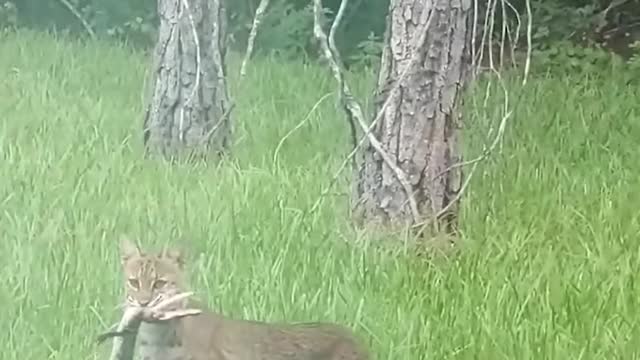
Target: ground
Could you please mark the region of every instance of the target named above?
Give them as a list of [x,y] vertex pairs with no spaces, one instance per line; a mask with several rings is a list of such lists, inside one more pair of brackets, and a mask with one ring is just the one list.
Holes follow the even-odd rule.
[[[334,320],[352,327],[367,341],[378,359],[632,359],[640,355],[637,343],[640,299],[635,279],[639,271],[640,196],[638,87],[626,86],[621,73],[533,77],[525,89],[512,85],[517,107],[499,152],[480,168],[465,199],[461,218],[465,248],[454,261],[431,263],[400,254],[389,254],[372,246],[352,245],[343,241],[358,238],[346,219],[349,185],[342,180],[315,213],[307,213],[349,150],[347,125],[332,95],[307,117],[314,105],[336,86],[325,68],[265,59],[252,62],[245,83],[236,82],[240,56],[229,61],[235,100],[235,158],[217,168],[203,165],[166,165],[141,159],[142,79],[147,62],[141,54],[107,43],[86,44],[24,31],[17,35],[3,35],[0,44],[0,152],[1,303],[0,342],[4,359],[102,359],[109,346],[95,347],[95,337],[120,314],[115,308],[121,299],[117,241],[123,233],[147,245],[178,244],[187,248],[194,287],[213,308],[233,316],[272,321]],[[488,112],[470,116],[465,136],[469,158],[478,150],[489,123],[494,123],[500,99],[490,97]],[[361,97],[365,99],[374,80],[370,72],[350,76]]]

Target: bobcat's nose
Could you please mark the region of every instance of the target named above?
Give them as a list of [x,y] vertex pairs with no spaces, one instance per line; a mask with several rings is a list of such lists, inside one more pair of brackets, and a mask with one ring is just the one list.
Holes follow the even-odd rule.
[[139,296],[137,300],[138,305],[142,307],[144,307],[148,306],[151,302],[153,298],[151,295],[152,294],[144,294],[143,296]]

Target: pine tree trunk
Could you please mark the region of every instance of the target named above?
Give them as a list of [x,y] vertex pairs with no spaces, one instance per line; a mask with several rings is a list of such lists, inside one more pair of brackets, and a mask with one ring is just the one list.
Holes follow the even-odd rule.
[[[470,68],[469,50],[471,31],[471,0],[391,0],[376,96],[375,115],[390,95],[389,102],[373,131],[385,151],[404,175],[404,184],[371,144],[365,149],[362,165],[357,175],[356,194],[358,202],[356,210],[363,222],[372,224],[397,225],[417,224],[431,219],[449,207],[440,218],[440,223],[450,229],[456,225],[458,206],[450,204],[460,189],[462,176],[461,167],[448,168],[462,160],[459,142],[461,119],[457,110]],[[408,186],[415,201],[413,206],[405,190]],[[400,86],[394,93],[389,93],[396,85]]]
[[144,142],[147,153],[172,158],[181,155],[204,155],[212,153],[224,153],[228,148],[231,133],[230,108],[226,79],[225,53],[226,49],[226,21],[223,0],[158,0],[159,19],[160,19],[158,40],[155,49],[144,120]]

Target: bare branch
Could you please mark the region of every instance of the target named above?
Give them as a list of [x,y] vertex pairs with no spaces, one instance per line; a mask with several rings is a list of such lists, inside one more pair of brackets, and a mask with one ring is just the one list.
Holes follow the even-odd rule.
[[[451,170],[460,167],[471,165],[473,165],[469,173],[457,194],[451,201],[430,219],[413,225],[412,228],[420,228],[419,232],[426,228],[426,226],[435,222],[442,216],[447,213],[452,206],[461,199],[469,185],[479,164],[490,156],[503,137],[506,128],[507,120],[512,116],[512,111],[508,110],[508,98],[505,102],[505,113],[500,122],[497,133],[489,147],[484,147],[481,155],[472,160],[459,163],[453,165],[437,175],[434,179],[439,177],[447,173]],[[505,95],[509,95],[508,94],[505,88]]]
[[[345,0],[341,2],[333,22],[328,37],[328,45],[334,58],[335,64],[342,65],[342,61],[339,52],[335,43],[335,36],[338,28],[341,24],[343,20],[346,8],[349,0]],[[354,148],[357,148],[357,135],[358,137],[357,127],[352,116],[351,117],[347,111],[348,122],[350,129],[352,144]],[[355,155],[352,162],[352,166],[354,173],[357,169],[358,163]],[[344,98],[340,95],[340,101],[344,104]],[[345,83],[344,77],[342,78],[343,85]],[[346,93],[350,93],[348,88]]]
[[224,123],[229,117],[232,111],[235,107],[235,102],[232,102],[217,122],[207,133],[202,139],[201,144],[204,144],[209,141],[209,140]]
[[84,28],[91,38],[92,40],[96,40],[96,36],[91,26],[78,10],[68,1],[66,0],[57,0],[66,7],[81,23]]
[[527,52],[523,79],[522,86],[526,85],[530,68],[530,63],[532,47],[532,13],[531,4],[530,0],[525,1],[527,13]]
[[[364,133],[351,152],[345,159],[332,178],[328,186],[323,190],[309,212],[314,212],[321,204],[324,198],[335,184],[339,176],[350,161],[355,158],[359,150],[367,139],[372,136],[370,133],[382,117],[396,92],[407,75],[410,69],[418,58],[419,52],[415,52],[408,63],[399,76],[397,81],[389,91],[387,97],[373,120],[368,127],[363,129]],[[322,6],[320,1],[314,0],[314,33],[319,40],[321,44],[326,44],[323,40],[327,37],[322,30],[320,23],[320,12]],[[414,40],[413,44],[416,45],[424,42],[428,33],[426,30],[418,27],[412,37]],[[429,27],[433,18],[430,14],[426,22],[425,28]],[[351,124],[353,124],[353,118],[349,116],[349,111],[345,106],[345,111]],[[408,198],[413,198],[413,192],[407,193]],[[360,108],[355,99],[351,96],[351,100]],[[322,46],[326,57],[326,47]],[[316,26],[320,30],[316,34]],[[343,88],[342,83],[339,81],[341,89]],[[333,63],[329,60],[330,65]],[[337,72],[341,75],[340,71]]]
[[261,22],[265,12],[269,4],[269,0],[261,0],[257,9],[256,10],[248,39],[246,52],[243,60],[241,65],[240,74],[240,78],[241,80],[245,77],[246,73],[246,67],[248,62],[252,55],[256,38],[258,33],[258,28]]
[[[486,14],[484,19],[485,27],[483,34],[480,55],[480,61],[482,58],[482,52],[485,40],[489,41],[489,55],[490,71],[494,74],[503,93],[504,99],[503,107],[502,111],[503,115],[498,125],[495,136],[490,144],[484,146],[481,154],[472,160],[464,161],[453,165],[441,172],[435,177],[436,179],[453,169],[465,166],[472,166],[469,173],[455,197],[442,209],[430,219],[413,225],[414,228],[420,228],[420,232],[427,226],[435,222],[448,211],[455,203],[459,201],[466,191],[475,173],[479,164],[490,156],[503,139],[507,123],[513,113],[512,106],[509,101],[509,92],[499,70],[495,68],[491,52],[494,21],[496,4],[497,0],[489,0],[489,5],[492,10]],[[500,64],[502,64],[502,58],[504,54],[504,45],[506,37],[510,32],[506,24],[508,20],[506,10],[508,6],[516,15],[517,26],[516,27],[516,40],[513,42],[517,42],[517,34],[520,30],[520,16],[508,0],[500,0],[503,11],[503,23],[500,47]],[[531,48],[531,13],[530,0],[526,0],[526,5],[528,13],[527,36],[527,55],[522,85],[526,84],[529,68]],[[484,105],[486,108],[488,99],[490,95],[490,88],[491,82],[488,82],[485,97]],[[493,132],[493,128],[491,128],[488,135],[490,136]],[[512,42],[511,47],[516,46]]]
[[[453,165],[436,176],[436,178],[455,168],[472,165],[470,172],[466,178],[456,196],[440,211],[430,219],[416,224],[412,227],[425,227],[431,222],[441,217],[461,198],[468,187],[480,162],[488,158],[493,152],[503,138],[507,123],[513,112],[509,103],[509,94],[493,60],[493,55],[489,50],[489,69],[496,75],[503,90],[505,98],[503,114],[498,126],[497,131],[491,143],[484,146],[481,155],[472,160],[466,161]],[[330,183],[323,191],[310,210],[312,212],[316,210],[335,183],[339,175],[347,165],[350,160],[354,157],[365,140],[369,139],[377,151],[376,144],[381,145],[374,139],[373,143],[369,138],[374,137],[369,134],[381,117],[395,91],[406,75],[407,71],[415,60],[415,55],[402,73],[375,118],[368,127],[363,127],[361,121],[357,121],[365,133],[360,140],[335,173]],[[492,33],[494,26],[496,6],[498,0],[488,0],[488,12],[485,16],[481,44],[478,48],[475,44],[476,40],[478,0],[474,4],[474,14],[472,48],[474,54],[479,51],[478,55],[472,55],[474,65],[479,64],[483,57],[486,42],[490,43],[490,49],[493,44]],[[343,89],[345,85],[340,74],[336,74],[340,69],[331,53],[331,49],[326,46],[321,27],[318,32],[319,20],[317,14],[321,8],[320,0],[314,0],[314,13],[316,17],[314,21],[314,32],[320,41],[325,55],[328,59],[334,75]],[[530,0],[526,0],[528,14],[527,33],[527,57],[525,66],[523,86],[525,84],[529,70],[529,65],[531,50],[531,13]],[[517,23],[512,48],[518,41],[518,36],[520,29],[520,16],[512,5],[506,0],[501,0],[504,15],[504,9],[509,9],[515,13]],[[500,64],[504,53],[505,36],[511,38],[511,28],[503,24],[501,40]],[[417,33],[413,37],[416,42],[423,42],[428,33],[422,29],[417,29]],[[484,104],[486,108],[492,83],[488,83]],[[359,112],[350,113],[349,109],[345,104],[345,110],[348,116]],[[493,132],[493,128],[489,132],[489,137]],[[349,100],[356,101],[348,98],[342,101]],[[387,159],[382,156],[386,164]],[[359,120],[355,115],[354,119]]]
[[127,307],[120,322],[114,330],[101,334],[98,338],[98,344],[109,338],[114,338],[110,360],[132,360],[134,356],[135,341],[138,329],[142,321],[164,321],[182,317],[200,314],[203,311],[196,309],[188,309],[166,310],[167,307],[185,299],[194,294],[191,292],[187,292],[178,294],[162,301],[156,305],[150,308],[142,307]]
[[[519,41],[522,24],[521,16],[515,7],[511,2],[507,0],[503,0],[509,9],[514,13],[516,20],[516,27],[513,33],[513,40],[511,35],[512,33],[508,24],[508,21],[504,21],[507,25],[507,36],[509,37],[511,46],[511,52],[512,64],[514,67],[517,66],[516,60],[516,56],[515,51],[518,45]],[[508,19],[508,16],[505,12],[504,19]],[[524,1],[530,1],[526,0]]]
[[[337,61],[338,55],[331,49],[331,44],[321,26],[321,21],[322,5],[321,0],[314,0],[314,34],[318,40],[331,69],[340,87],[340,96],[345,112],[351,121],[355,120],[364,132],[367,139],[372,146],[382,158],[387,166],[392,170],[407,196],[412,216],[415,222],[419,221],[420,216],[413,192],[406,175],[396,164],[389,154],[384,151],[381,143],[370,133],[369,128],[365,122],[363,113],[361,108],[353,96],[348,85],[344,79],[341,68]],[[332,27],[334,29],[340,25],[335,23],[341,19],[342,15],[339,11]],[[343,13],[348,0],[342,0],[340,8]]]
[[607,23],[606,19],[608,14],[611,10],[624,4],[628,2],[628,0],[612,0],[608,6],[602,11],[594,16],[596,19],[597,25],[594,32],[600,33],[606,27]]

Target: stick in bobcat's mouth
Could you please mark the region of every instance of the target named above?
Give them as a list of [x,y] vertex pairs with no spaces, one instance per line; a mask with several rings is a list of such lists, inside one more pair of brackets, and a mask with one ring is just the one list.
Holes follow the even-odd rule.
[[200,314],[202,310],[194,309],[181,309],[164,311],[165,308],[192,295],[192,292],[186,292],[172,296],[149,308],[141,307],[127,307],[120,322],[114,329],[99,335],[97,340],[99,344],[109,338],[114,338],[110,360],[133,360],[135,342],[137,334],[138,328],[143,320],[163,321],[186,316],[190,316]]
[[127,307],[121,320],[118,324],[113,325],[110,330],[101,334],[96,338],[99,344],[112,337],[119,337],[135,333],[140,321],[146,320],[155,321],[164,321],[186,316],[190,316],[199,314],[203,311],[196,309],[181,309],[164,311],[165,308],[194,294],[191,292],[186,292],[177,294],[166,299],[151,307]]

